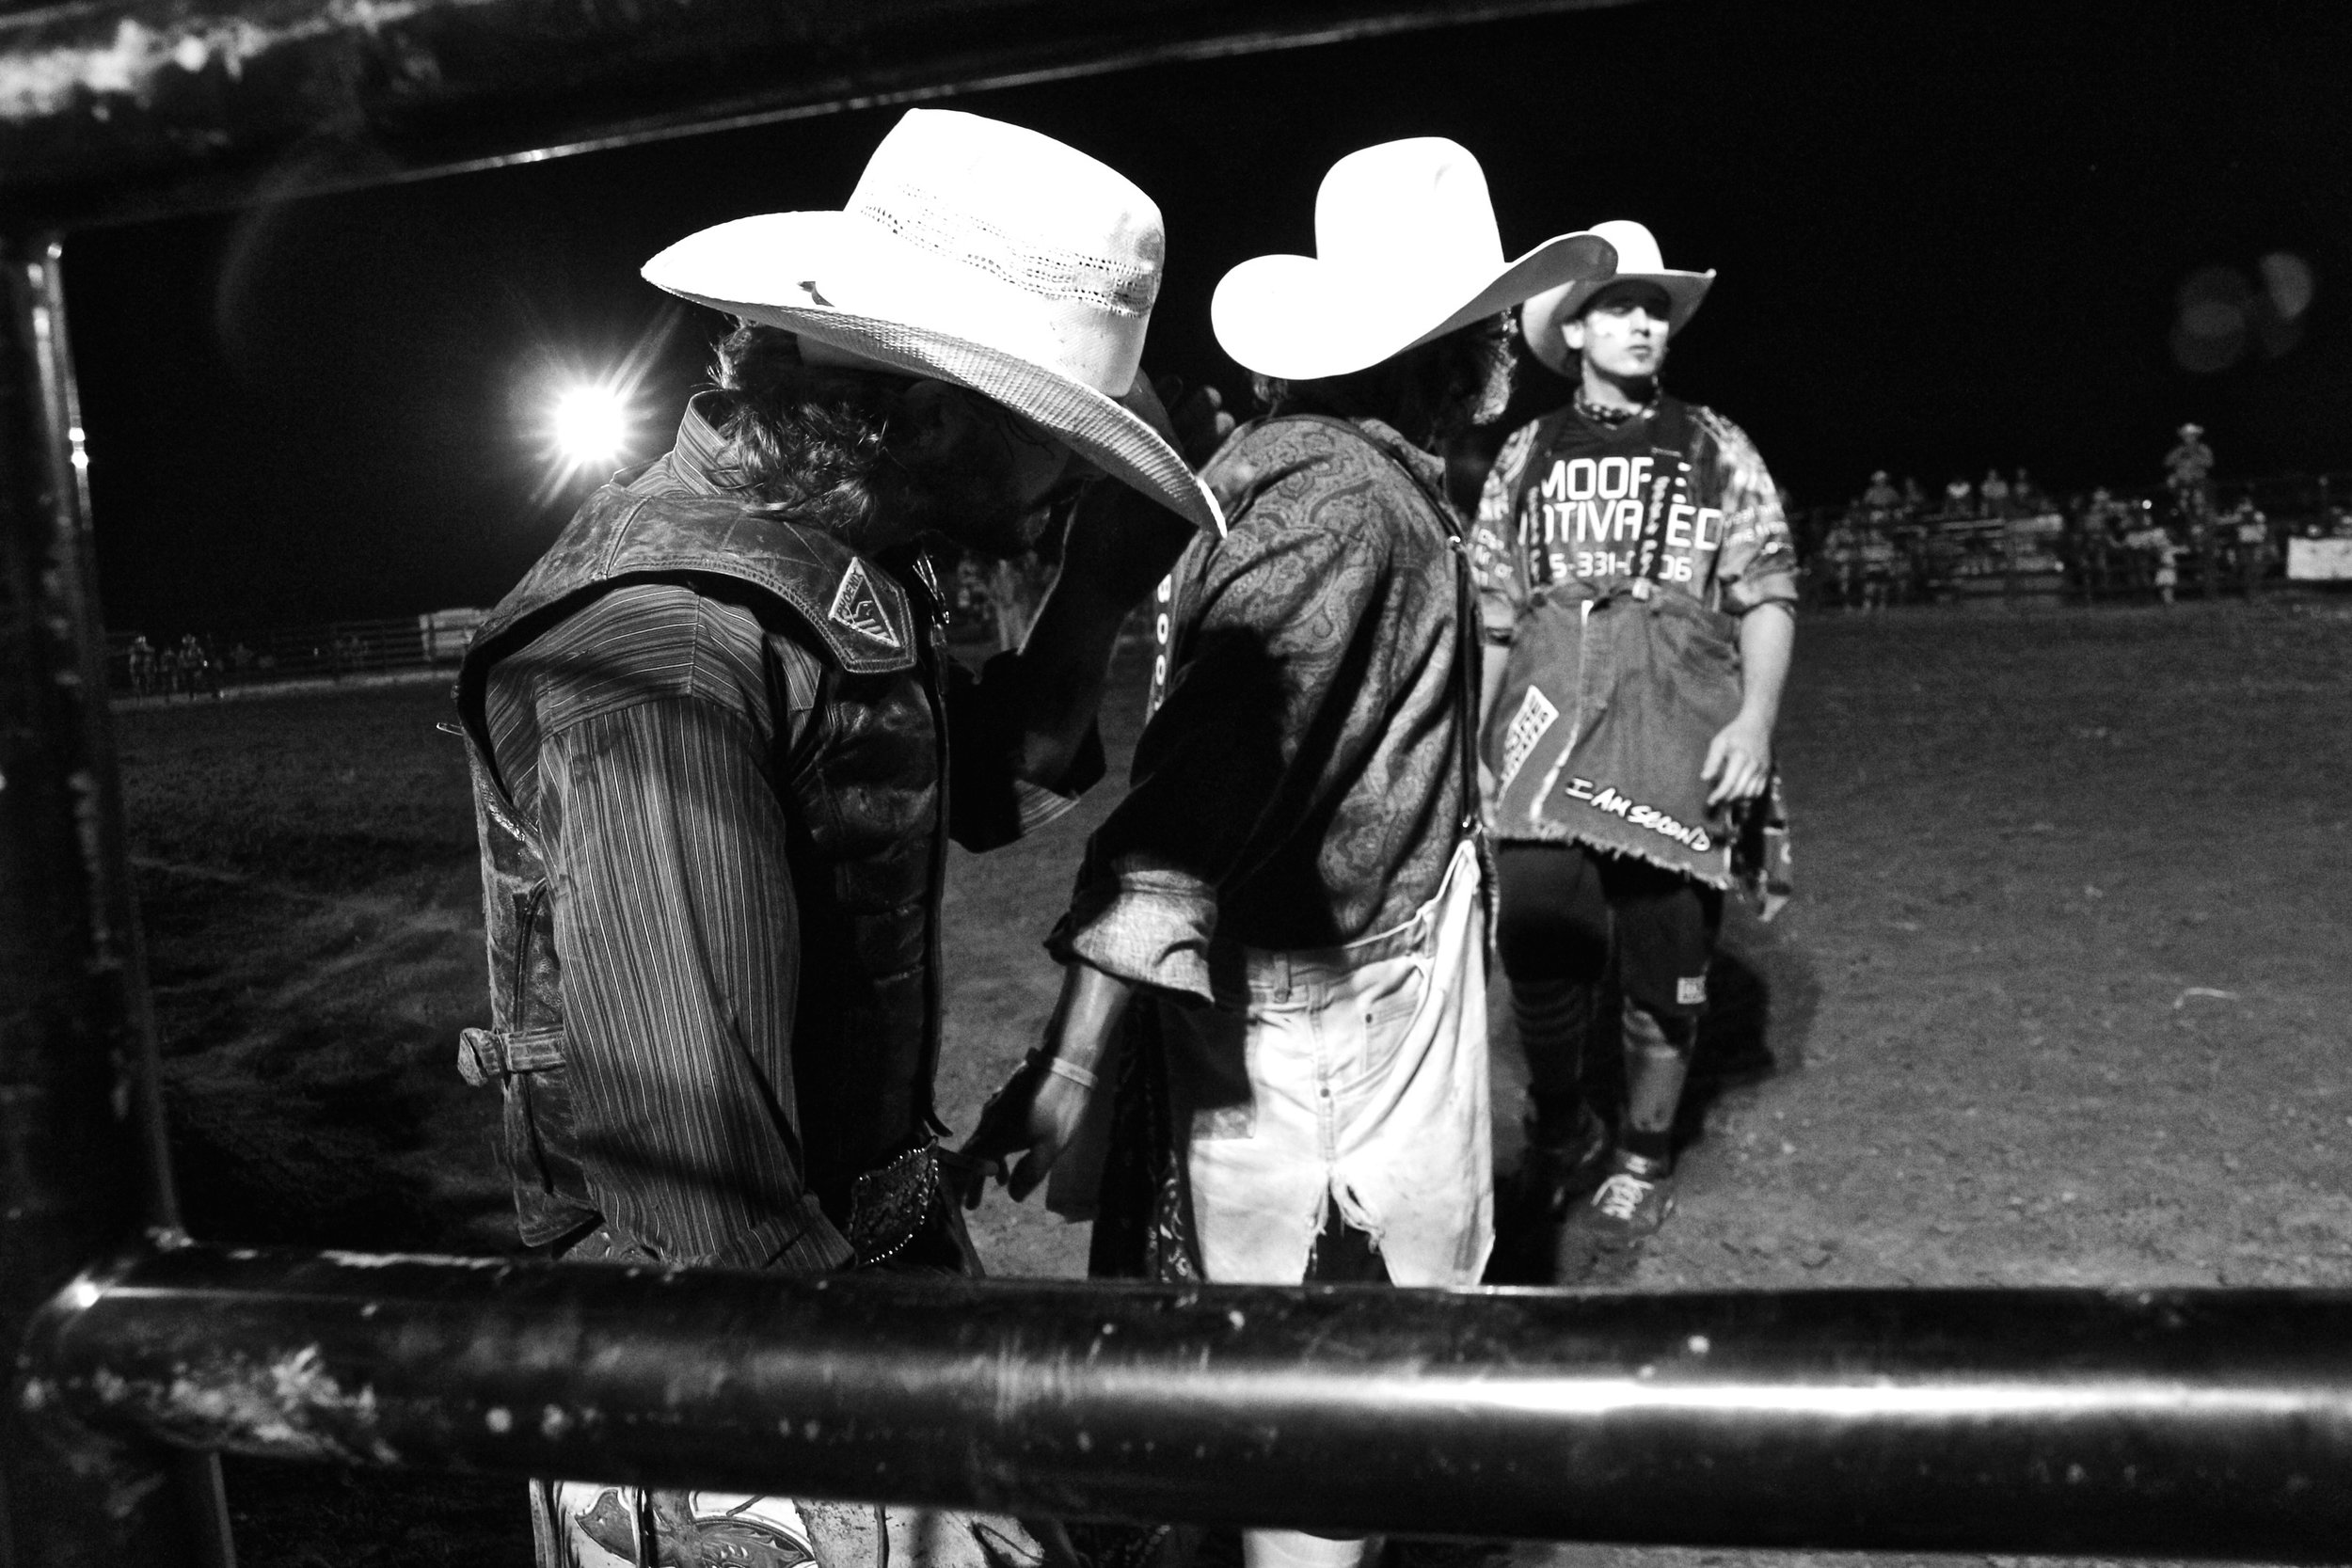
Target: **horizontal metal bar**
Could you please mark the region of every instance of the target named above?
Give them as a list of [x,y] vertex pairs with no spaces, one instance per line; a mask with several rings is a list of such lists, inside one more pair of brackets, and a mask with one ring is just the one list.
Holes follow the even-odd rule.
[[184,1244],[77,1284],[52,1305],[30,1343],[27,1406],[105,1432],[272,1457],[756,1490],[1064,1514],[1412,1533],[1719,1544],[2340,1560],[2352,1531],[2352,1292],[1930,1291],[1663,1295],[1161,1287],[682,1272],[412,1258],[235,1252]]
[[0,198],[18,217],[75,225],[228,206],[951,91],[1492,19],[1597,8],[1621,0],[667,0],[660,6],[595,0],[101,0],[0,15]]

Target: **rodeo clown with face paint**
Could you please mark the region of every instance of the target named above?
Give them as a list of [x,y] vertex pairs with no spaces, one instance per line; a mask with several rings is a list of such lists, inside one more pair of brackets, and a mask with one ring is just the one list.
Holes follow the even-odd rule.
[[[1498,944],[1531,1077],[1530,1148],[1516,1197],[1532,1221],[1560,1225],[1554,1276],[1566,1284],[1656,1229],[1672,1209],[1672,1129],[1692,1053],[1724,893],[1751,869],[1753,884],[1784,890],[1785,834],[1762,832],[1772,787],[1772,731],[1792,650],[1797,586],[1792,545],[1772,482],[1748,437],[1720,415],[1664,394],[1659,381],[1670,341],[1696,310],[1715,275],[1665,269],[1650,231],[1634,222],[1596,225],[1620,254],[1614,279],[1556,288],[1524,306],[1521,331],[1538,359],[1578,383],[1572,403],[1511,436],[1486,484],[1471,539],[1486,635],[1482,752],[1499,873]],[[1626,1094],[1613,1128],[1581,1091],[1588,1041],[1607,1036],[1596,1015],[1613,958],[1621,986]]]
[[[600,488],[479,632],[462,670],[459,708],[472,754],[488,927],[493,1027],[466,1031],[461,1070],[504,1091],[505,1146],[525,1244],[564,1260],[955,1274],[976,1271],[958,1209],[943,1194],[932,1090],[941,1044],[941,904],[948,839],[987,849],[1049,822],[1104,770],[1092,721],[1120,623],[1216,507],[1178,451],[1138,362],[1162,269],[1159,211],[1115,170],[1039,134],[966,114],[915,110],[883,138],[844,211],[766,214],[693,233],[646,263],[650,283],[733,317],[711,388],[690,401],[672,451]],[[723,1561],[758,1568],[1005,1568],[1043,1559],[1042,1539],[1010,1518],[553,1481],[532,1486],[540,1568],[636,1568]],[[1064,494],[1078,487],[1059,576],[1025,643],[970,679],[945,657],[939,592],[921,550],[932,535],[993,555],[1023,549]]]

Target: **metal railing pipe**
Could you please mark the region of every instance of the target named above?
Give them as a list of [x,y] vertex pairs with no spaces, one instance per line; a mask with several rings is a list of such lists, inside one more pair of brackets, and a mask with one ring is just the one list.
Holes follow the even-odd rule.
[[46,1416],[113,1433],[280,1458],[755,1490],[1063,1514],[1389,1532],[1716,1544],[2340,1560],[2352,1532],[2352,1292],[1926,1291],[1665,1295],[1170,1287],[762,1275],[179,1248],[79,1282],[53,1304],[33,1342],[25,1399]]
[[71,226],[248,203],[733,125],[982,87],[1478,21],[1597,8],[1618,0],[671,0],[659,7],[564,0],[92,0],[0,13],[0,198],[15,212]]
[[[0,1351],[12,1350],[24,1325],[53,1293],[99,1258],[135,1243],[146,1229],[176,1224],[157,1096],[157,1067],[106,704],[78,408],[66,334],[59,244],[50,234],[0,234]],[[0,1565],[73,1568],[85,1563],[218,1564],[230,1555],[216,1465],[138,1442],[57,1449],[44,1443],[12,1405],[0,1409]]]

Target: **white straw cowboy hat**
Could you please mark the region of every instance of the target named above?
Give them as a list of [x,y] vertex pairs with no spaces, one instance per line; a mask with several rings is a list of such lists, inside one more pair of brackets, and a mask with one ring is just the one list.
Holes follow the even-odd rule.
[[1138,369],[1147,325],[1161,280],[1165,236],[1157,205],[1108,166],[1038,133],[962,112],[911,109],[878,145],[844,211],[774,213],[724,223],[684,238],[646,262],[642,275],[660,289],[741,318],[790,331],[919,377],[940,379],[978,392],[1057,436],[1081,457],[1205,530],[1222,531],[1216,505],[1167,437],[1168,419]]
[[1618,268],[1614,277],[1595,282],[1573,282],[1531,298],[1521,310],[1521,331],[1529,346],[1543,364],[1556,372],[1569,372],[1568,352],[1560,331],[1561,324],[1575,317],[1600,288],[1613,282],[1639,281],[1659,286],[1669,299],[1668,337],[1679,332],[1698,309],[1717,274],[1711,269],[1703,274],[1664,268],[1660,247],[1646,226],[1629,220],[1610,220],[1594,225],[1593,232],[1608,239],[1617,251]]
[[1364,149],[1338,161],[1321,182],[1315,208],[1315,256],[1264,255],[1241,263],[1223,277],[1212,300],[1212,327],[1225,351],[1249,371],[1288,380],[1311,380],[1362,370],[1570,279],[1609,277],[1614,256],[1606,241],[1585,232],[1553,237],[1516,261],[1506,262],[1482,169],[1469,150],[1445,138],[1413,138]]

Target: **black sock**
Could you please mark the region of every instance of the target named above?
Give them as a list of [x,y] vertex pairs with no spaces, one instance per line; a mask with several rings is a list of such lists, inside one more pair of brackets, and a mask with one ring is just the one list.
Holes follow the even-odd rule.
[[1665,1162],[1670,1161],[1672,1152],[1671,1130],[1649,1132],[1628,1127],[1620,1134],[1619,1146],[1627,1152],[1649,1161]]
[[1530,1099],[1534,1110],[1534,1141],[1550,1147],[1564,1147],[1575,1142],[1586,1124],[1585,1101],[1580,1089],[1560,1091],[1531,1091]]

